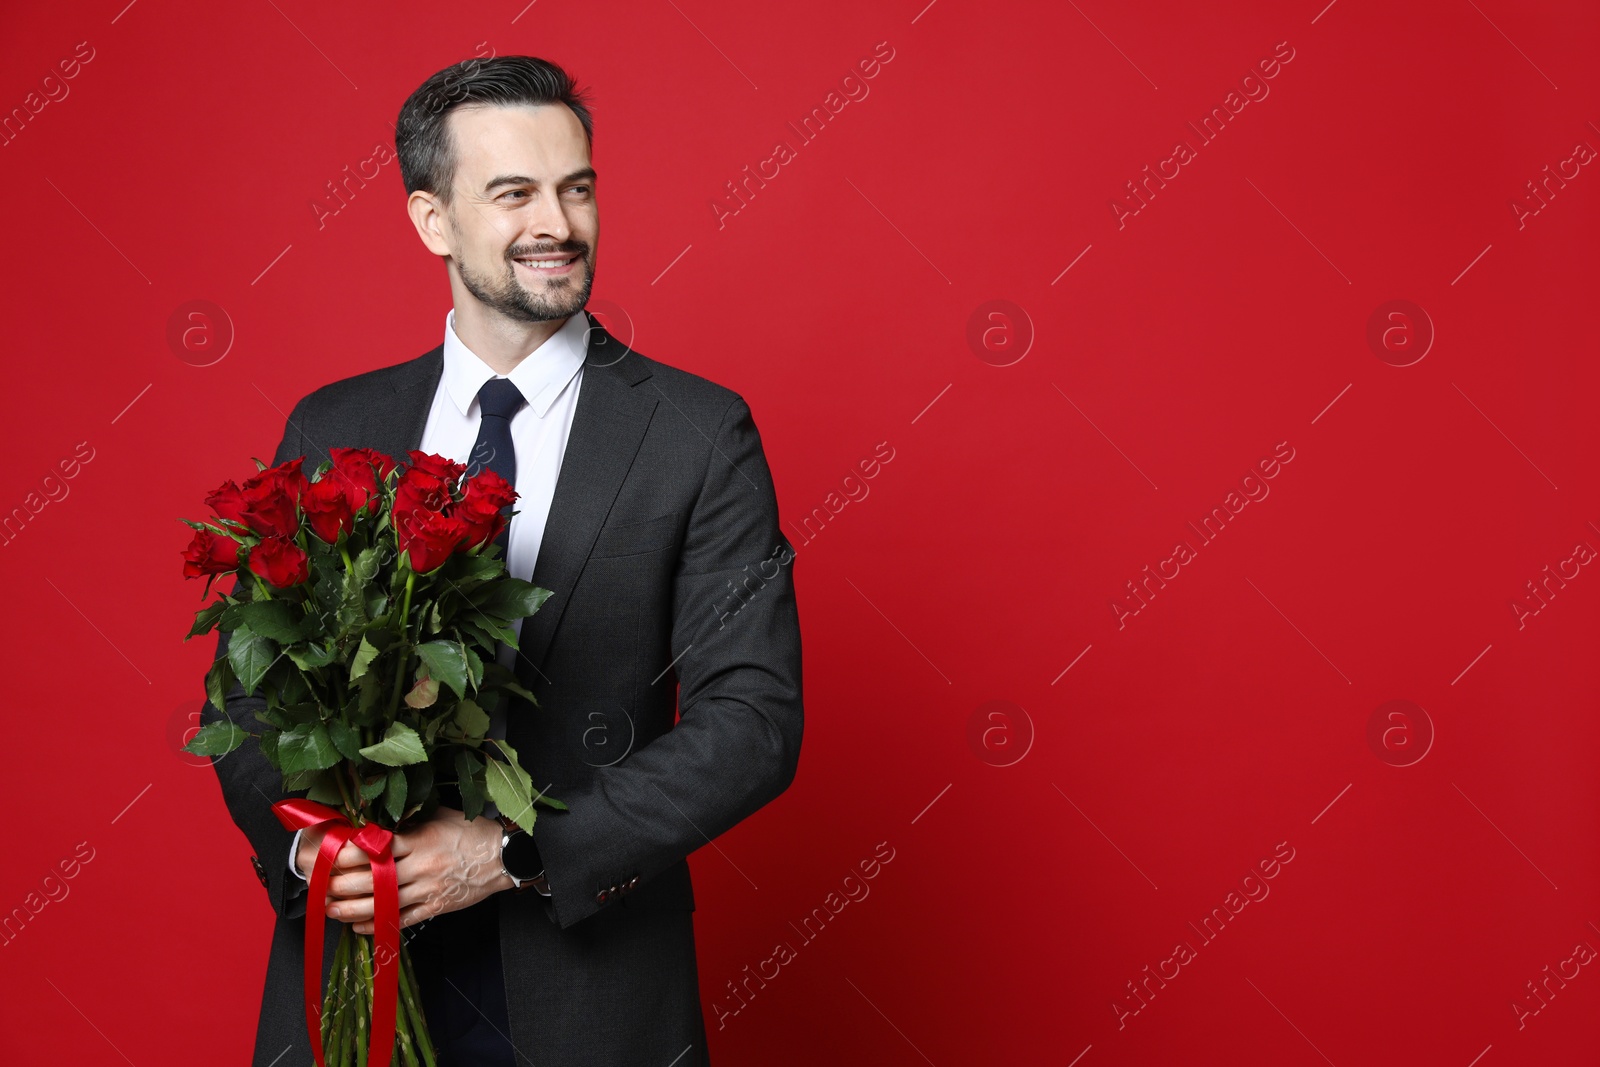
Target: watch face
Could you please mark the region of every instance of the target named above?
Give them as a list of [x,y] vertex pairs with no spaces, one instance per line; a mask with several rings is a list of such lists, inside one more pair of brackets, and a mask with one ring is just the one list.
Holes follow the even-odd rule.
[[524,881],[535,878],[543,872],[543,866],[533,838],[525,832],[517,832],[512,834],[504,846],[502,862],[506,871],[519,881]]

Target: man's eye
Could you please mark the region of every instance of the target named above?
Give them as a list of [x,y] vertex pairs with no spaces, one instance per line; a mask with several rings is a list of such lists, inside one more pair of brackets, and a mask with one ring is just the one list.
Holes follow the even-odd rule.
[[579,192],[586,195],[590,192],[590,186],[585,185],[576,186],[570,187],[570,191]]
[[505,197],[524,197],[528,194],[523,190],[513,190],[502,195]]

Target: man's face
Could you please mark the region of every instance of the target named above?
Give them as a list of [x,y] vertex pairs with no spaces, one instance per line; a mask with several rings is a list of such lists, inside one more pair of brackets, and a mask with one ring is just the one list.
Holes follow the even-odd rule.
[[559,104],[538,106],[481,106],[458,109],[448,116],[457,163],[448,217],[452,258],[465,289],[484,306],[512,319],[529,322],[565,319],[585,307],[593,282],[598,223],[595,181],[583,127],[570,108]]

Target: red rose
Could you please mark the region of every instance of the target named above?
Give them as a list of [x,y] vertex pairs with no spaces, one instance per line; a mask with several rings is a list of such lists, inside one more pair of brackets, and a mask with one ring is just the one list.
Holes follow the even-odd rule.
[[391,457],[368,448],[346,448],[336,447],[329,450],[333,466],[323,479],[335,478],[343,490],[353,512],[358,512],[379,496],[381,483],[397,465]]
[[299,501],[308,484],[301,468],[303,456],[275,467],[266,469],[249,479],[239,489],[244,502],[243,519],[260,536],[292,536],[300,526],[298,511]]
[[419,520],[418,516],[433,513],[445,513],[453,502],[448,484],[428,472],[413,468],[406,471],[401,477],[397,485],[391,520],[396,530],[403,530],[416,524]]
[[290,537],[268,536],[252,549],[249,556],[249,569],[277,588],[287,588],[307,582],[309,576],[308,557]]
[[354,510],[341,481],[330,469],[322,479],[308,486],[301,499],[301,505],[313,533],[328,544],[336,544],[340,535],[352,532]]
[[421,471],[453,486],[459,481],[466,469],[465,465],[437,455],[412,450],[408,454],[411,461],[410,471]]
[[517,499],[518,494],[504,478],[492,470],[486,469],[468,481],[463,499],[450,513],[464,521],[467,531],[464,543],[469,548],[489,544],[499,535],[509,521],[504,510]]
[[206,505],[212,508],[219,518],[241,525],[245,525],[244,513],[246,504],[239,486],[231,478],[205,498]]
[[397,528],[399,548],[409,554],[412,569],[420,575],[440,567],[461,544],[466,533],[466,527],[461,519],[435,511],[420,510],[410,513],[409,520]]
[[185,578],[192,578],[232,571],[238,567],[238,543],[231,538],[219,535],[209,530],[196,530],[190,545],[183,551],[184,561],[183,573]]

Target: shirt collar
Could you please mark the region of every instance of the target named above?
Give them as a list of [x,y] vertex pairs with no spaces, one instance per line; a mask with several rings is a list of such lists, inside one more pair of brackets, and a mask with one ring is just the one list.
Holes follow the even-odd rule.
[[[523,359],[507,377],[515,384],[539,418],[543,419],[586,360],[589,322],[585,312],[580,310],[533,352]],[[459,339],[454,329],[454,308],[447,313],[443,355],[443,374],[448,393],[462,415],[467,416],[483,384],[498,374]]]

